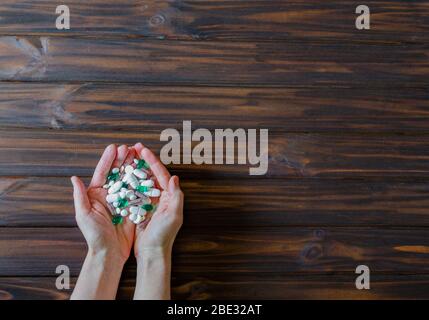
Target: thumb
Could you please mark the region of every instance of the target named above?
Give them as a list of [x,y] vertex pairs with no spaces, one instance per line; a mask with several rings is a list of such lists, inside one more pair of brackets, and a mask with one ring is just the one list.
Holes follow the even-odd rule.
[[74,202],[76,213],[76,214],[89,211],[90,207],[90,203],[87,194],[85,186],[82,181],[78,177],[74,176],[70,178],[73,185],[73,192]]

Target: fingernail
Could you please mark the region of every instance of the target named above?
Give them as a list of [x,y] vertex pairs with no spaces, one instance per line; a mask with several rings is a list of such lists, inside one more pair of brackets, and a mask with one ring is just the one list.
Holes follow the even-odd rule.
[[175,186],[179,186],[179,177],[178,176],[174,176],[173,179]]

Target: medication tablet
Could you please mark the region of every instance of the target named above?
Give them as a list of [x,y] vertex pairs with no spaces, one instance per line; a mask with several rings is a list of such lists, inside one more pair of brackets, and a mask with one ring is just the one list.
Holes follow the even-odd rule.
[[134,169],[133,174],[140,179],[146,179],[147,175],[145,172],[139,169]]
[[119,194],[108,194],[106,197],[106,201],[109,203],[117,202],[120,198]]
[[119,191],[122,187],[123,184],[122,181],[118,181],[116,182],[109,188],[108,193],[110,194],[119,192]]
[[131,165],[127,165],[125,168],[125,172],[128,174],[129,174],[133,173],[134,169]]

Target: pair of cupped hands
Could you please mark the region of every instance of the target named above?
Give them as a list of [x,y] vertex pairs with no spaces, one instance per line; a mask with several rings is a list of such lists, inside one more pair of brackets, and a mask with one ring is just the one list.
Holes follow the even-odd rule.
[[[133,247],[136,258],[143,257],[145,253],[158,252],[170,253],[173,243],[183,221],[183,194],[180,188],[178,176],[171,177],[167,169],[151,151],[138,142],[134,147],[109,145],[104,151],[100,159],[88,188],[84,184],[78,177],[72,177],[74,203],[77,223],[86,240],[89,250],[93,253],[101,253],[114,256],[122,262],[127,260]],[[150,165],[150,169],[155,177],[156,187],[161,190],[159,202],[152,216],[141,223],[136,225],[126,217],[120,225],[112,225],[112,215],[107,207],[106,200],[107,190],[103,188],[108,174],[114,168],[133,163],[133,158],[142,158]]]

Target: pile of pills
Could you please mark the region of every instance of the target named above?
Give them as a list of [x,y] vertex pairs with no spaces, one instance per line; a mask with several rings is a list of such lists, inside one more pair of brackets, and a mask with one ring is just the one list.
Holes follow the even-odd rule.
[[147,213],[155,210],[151,198],[155,198],[160,197],[161,193],[159,189],[154,188],[155,184],[151,177],[152,175],[150,171],[149,166],[143,159],[134,159],[134,164],[123,166],[120,168],[113,168],[107,178],[106,184],[102,187],[108,190],[108,194],[106,197],[107,204],[112,214],[112,223],[115,225],[121,224],[124,218],[128,216],[131,221],[136,224],[143,222],[146,218]]

